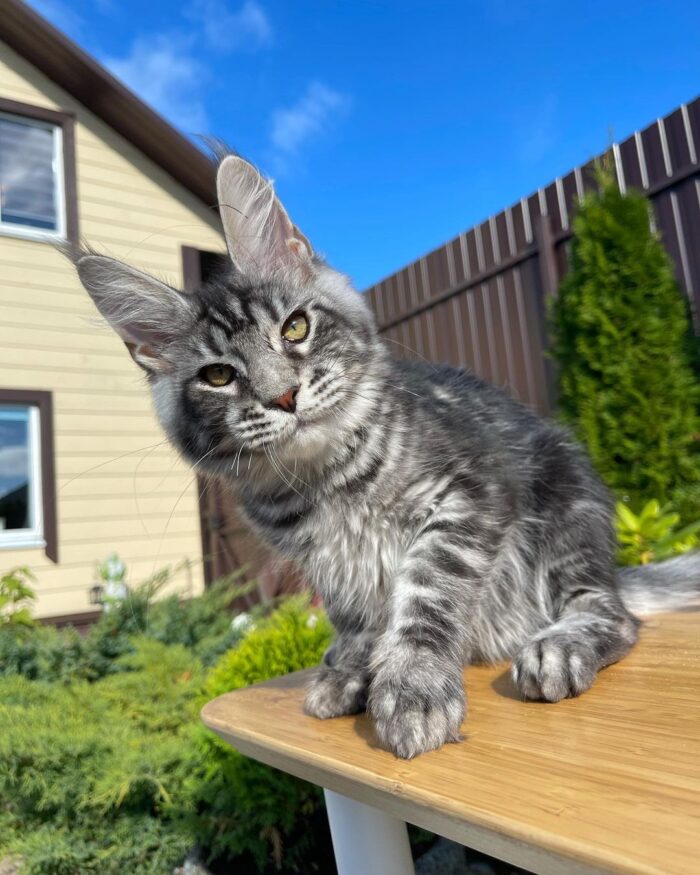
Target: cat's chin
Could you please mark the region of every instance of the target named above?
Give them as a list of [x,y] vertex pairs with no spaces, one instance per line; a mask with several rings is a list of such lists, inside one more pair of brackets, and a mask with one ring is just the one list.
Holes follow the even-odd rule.
[[334,434],[338,429],[332,417],[319,417],[318,419],[298,421],[298,425],[294,432],[280,440],[275,440],[275,451],[283,460],[296,461],[321,461],[332,446]]

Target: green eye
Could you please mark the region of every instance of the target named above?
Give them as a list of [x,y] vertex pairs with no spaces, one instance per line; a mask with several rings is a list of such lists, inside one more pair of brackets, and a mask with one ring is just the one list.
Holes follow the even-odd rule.
[[289,317],[282,328],[282,337],[289,342],[298,343],[302,341],[307,337],[309,330],[309,323],[305,314],[298,312]]
[[228,385],[233,381],[235,374],[234,368],[227,364],[215,364],[207,366],[200,371],[200,378],[213,387],[222,387]]

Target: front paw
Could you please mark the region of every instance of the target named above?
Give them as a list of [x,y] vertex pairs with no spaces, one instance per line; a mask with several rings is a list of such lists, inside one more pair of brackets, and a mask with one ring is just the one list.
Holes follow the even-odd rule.
[[553,702],[569,697],[575,697],[586,691],[592,684],[596,677],[598,662],[595,652],[587,643],[563,634],[543,635],[543,636],[527,643],[514,657],[512,667],[512,677],[518,689],[526,699]]
[[374,681],[370,691],[369,710],[375,721],[376,730],[381,743],[398,757],[408,759],[437,748],[448,742],[461,741],[460,728],[465,716],[466,707],[461,675],[459,679],[435,680],[431,683],[423,685],[391,679]]
[[305,713],[316,718],[325,719],[358,713],[365,709],[367,694],[367,679],[364,673],[357,671],[349,672],[323,665],[319,670],[307,691],[304,707]]

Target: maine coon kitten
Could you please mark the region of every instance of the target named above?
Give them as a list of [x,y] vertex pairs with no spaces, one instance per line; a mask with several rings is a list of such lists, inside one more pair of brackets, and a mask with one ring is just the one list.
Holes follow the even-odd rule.
[[231,484],[253,528],[280,553],[297,561],[320,594],[338,634],[306,696],[307,713],[323,719],[369,709],[382,743],[405,759],[457,739],[465,713],[463,663],[512,658],[513,680],[524,697],[553,702],[588,690],[598,670],[624,656],[636,641],[639,622],[630,609],[667,607],[684,601],[700,587],[698,556],[616,574],[610,498],[580,449],[562,431],[472,375],[451,368],[394,361],[380,341],[369,307],[346,279],[315,256],[308,241],[291,222],[268,182],[245,160],[228,155],[218,169],[219,202],[231,263],[230,270],[190,296],[111,258],[84,250],[73,255],[83,285],[147,374],[158,415],[171,441],[196,468],[217,474]]

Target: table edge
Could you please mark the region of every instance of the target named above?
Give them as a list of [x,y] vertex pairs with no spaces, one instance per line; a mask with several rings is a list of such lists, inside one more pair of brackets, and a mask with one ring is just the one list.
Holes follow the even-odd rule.
[[[303,759],[297,749],[280,741],[272,742],[253,731],[232,728],[211,713],[220,703],[242,691],[233,691],[213,699],[202,708],[201,718],[204,725],[245,756],[310,782],[381,809],[396,817],[444,836],[467,846],[541,875],[591,875],[669,875],[668,871],[617,855],[613,852],[606,853],[594,852],[592,846],[570,840],[558,842],[556,833],[545,831],[530,833],[514,824],[512,830],[504,829],[504,824],[492,822],[471,812],[469,819],[439,802],[437,796],[433,807],[404,793],[405,785],[393,779],[373,776],[372,784],[363,778],[361,767],[347,764],[342,771],[326,758],[312,751],[306,751]],[[300,676],[309,672],[299,672],[286,677]]]

